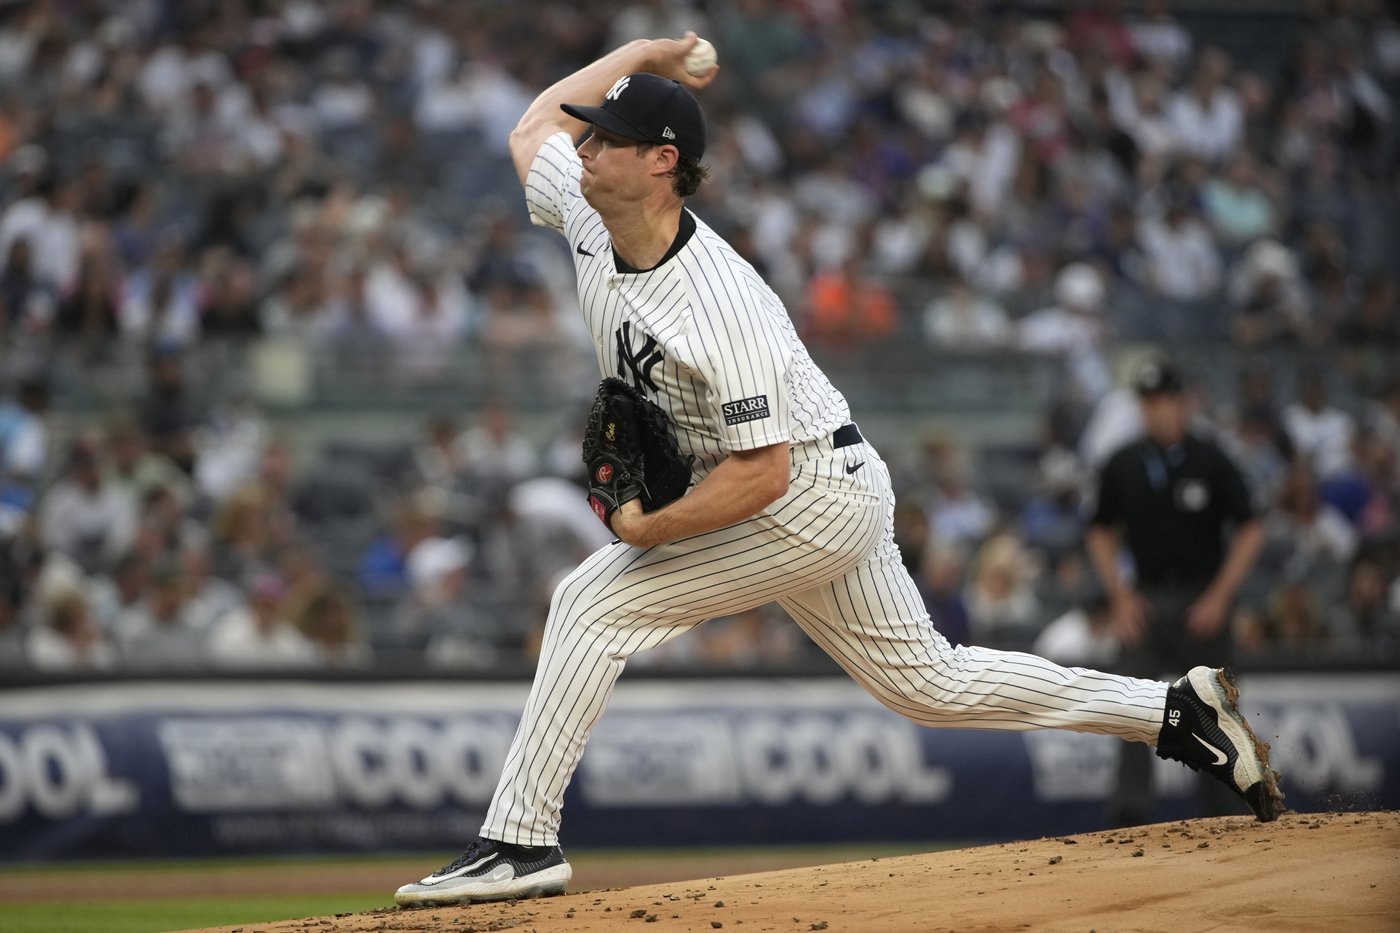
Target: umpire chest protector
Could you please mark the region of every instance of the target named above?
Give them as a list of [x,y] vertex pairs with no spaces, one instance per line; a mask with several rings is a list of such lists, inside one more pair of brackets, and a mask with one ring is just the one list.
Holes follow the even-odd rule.
[[1141,583],[1207,580],[1215,574],[1224,558],[1226,531],[1254,517],[1247,488],[1238,469],[1213,441],[1189,434],[1178,444],[1164,448],[1145,438],[1118,450],[1103,467],[1094,524],[1123,526]]

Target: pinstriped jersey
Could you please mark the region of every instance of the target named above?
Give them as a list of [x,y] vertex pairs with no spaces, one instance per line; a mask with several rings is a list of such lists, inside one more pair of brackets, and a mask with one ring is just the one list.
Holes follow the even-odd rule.
[[542,144],[526,180],[526,198],[532,223],[562,232],[573,251],[581,310],[593,339],[601,372],[630,382],[672,415],[682,451],[696,454],[696,472],[707,473],[731,451],[752,449],[784,441],[796,444],[823,437],[850,420],[847,402],[810,358],[780,300],[744,258],[698,218],[695,232],[675,254],[652,270],[630,273],[618,272],[609,235],[600,216],[580,194],[581,164],[569,135],[560,132]]

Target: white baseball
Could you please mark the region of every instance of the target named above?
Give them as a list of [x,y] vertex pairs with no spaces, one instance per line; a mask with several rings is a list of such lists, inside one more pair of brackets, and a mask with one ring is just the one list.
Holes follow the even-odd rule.
[[709,72],[717,61],[717,52],[712,43],[703,38],[699,38],[697,42],[687,54],[684,63],[685,70],[692,76],[701,76]]

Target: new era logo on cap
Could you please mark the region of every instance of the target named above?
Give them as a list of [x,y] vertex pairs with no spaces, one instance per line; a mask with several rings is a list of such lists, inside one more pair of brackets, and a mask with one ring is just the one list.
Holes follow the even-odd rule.
[[676,81],[647,73],[637,73],[620,77],[606,93],[600,106],[565,104],[560,108],[572,117],[625,138],[661,145],[674,145],[682,155],[699,159],[704,153],[706,138],[705,122],[700,106],[688,89]]

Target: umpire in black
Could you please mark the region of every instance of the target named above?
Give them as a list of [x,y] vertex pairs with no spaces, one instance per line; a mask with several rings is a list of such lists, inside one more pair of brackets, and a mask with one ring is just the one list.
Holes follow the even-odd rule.
[[[1234,596],[1258,554],[1264,536],[1242,473],[1215,442],[1190,430],[1191,408],[1180,371],[1163,359],[1149,359],[1133,376],[1143,415],[1144,436],[1113,453],[1098,478],[1097,504],[1085,539],[1093,562],[1111,600],[1114,626],[1122,645],[1118,673],[1148,678],[1175,677],[1200,664],[1222,667],[1230,663],[1231,635],[1229,622]],[[1110,818],[1119,825],[1136,825],[1150,820],[1154,809],[1151,750],[1147,745],[1125,742],[1120,755],[1117,787],[1110,802]],[[1210,813],[1234,812],[1238,807],[1204,789]],[[1120,545],[1125,543],[1132,560],[1134,575],[1126,576],[1119,560]]]

